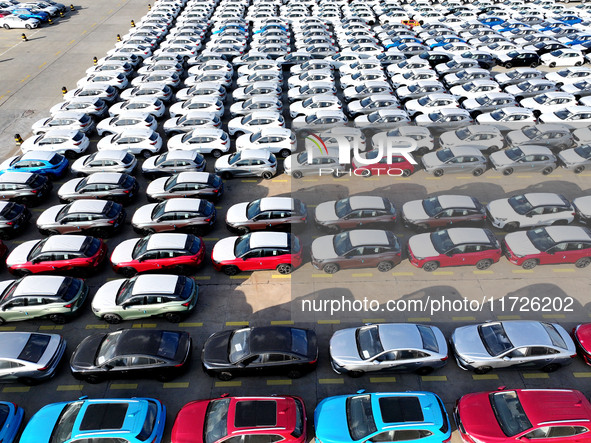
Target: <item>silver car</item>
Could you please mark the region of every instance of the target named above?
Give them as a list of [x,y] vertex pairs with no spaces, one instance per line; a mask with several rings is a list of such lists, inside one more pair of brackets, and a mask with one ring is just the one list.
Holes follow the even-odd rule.
[[575,173],[580,173],[591,166],[591,145],[583,145],[575,148],[567,149],[558,154],[558,158],[563,166],[565,168],[571,170]]
[[253,149],[222,156],[215,163],[215,173],[219,175],[224,179],[229,179],[235,177],[253,176],[257,177],[261,177],[265,179],[270,179],[276,174],[277,168],[277,160],[275,155],[264,149]]
[[359,377],[365,373],[398,371],[403,372],[412,372],[422,375],[428,374],[435,369],[443,367],[447,363],[448,353],[447,343],[443,334],[437,327],[407,323],[386,323],[377,325],[366,325],[361,327],[344,329],[336,331],[331,338],[330,343],[331,366],[335,372],[353,377]]
[[98,172],[111,172],[131,174],[137,165],[137,159],[132,153],[121,150],[103,150],[92,154],[81,157],[74,162],[71,167],[72,172],[76,174],[80,177]]
[[149,179],[165,176],[187,171],[190,172],[200,172],[204,170],[206,166],[206,161],[201,153],[194,150],[172,150],[160,155],[150,157],[143,162],[142,167],[142,173]]
[[477,147],[461,146],[441,149],[435,152],[428,153],[423,156],[422,161],[425,170],[437,177],[441,176],[445,173],[470,173],[475,176],[479,176],[486,170],[487,164],[486,158]]
[[33,385],[53,377],[66,349],[66,342],[59,334],[51,334],[24,332],[0,332],[0,382],[14,381],[28,385]]
[[557,324],[534,321],[514,321],[492,322],[476,325],[471,325],[458,328],[452,333],[451,344],[458,364],[462,369],[471,370],[479,374],[487,373],[493,369],[506,368],[520,368],[525,369],[540,368],[546,372],[552,372],[563,366],[570,364],[577,351],[571,338],[564,328]]
[[560,124],[538,124],[534,125],[526,126],[519,130],[511,131],[506,135],[506,141],[509,146],[515,146],[532,145],[545,146],[551,149],[563,150],[574,145],[574,141],[573,136],[568,126]]
[[553,153],[547,148],[543,146],[527,145],[510,148],[496,152],[490,155],[489,159],[494,169],[501,172],[505,175],[509,175],[516,171],[540,171],[545,175],[550,174],[556,167],[557,159]]
[[135,231],[139,234],[144,236],[157,232],[176,231],[188,232],[200,235],[210,230],[214,224],[216,219],[216,211],[214,205],[206,200],[194,198],[177,198],[175,199],[169,199],[160,203],[152,203],[139,207],[134,214],[131,223]]

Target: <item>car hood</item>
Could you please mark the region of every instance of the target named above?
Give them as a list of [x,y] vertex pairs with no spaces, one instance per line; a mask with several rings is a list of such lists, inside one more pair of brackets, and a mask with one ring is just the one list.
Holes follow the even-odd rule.
[[513,145],[517,145],[528,142],[530,139],[521,131],[511,131],[507,134],[506,139],[508,143]]
[[157,156],[152,156],[144,160],[144,161],[142,165],[142,171],[146,172],[147,171],[151,171],[155,169],[156,169],[155,164],[155,163]]
[[97,291],[93,299],[91,304],[93,312],[97,313],[112,312],[113,308],[117,307],[116,298],[119,290],[126,280],[127,279],[118,279],[116,280],[110,281],[101,286]]
[[236,204],[229,208],[226,214],[226,222],[231,224],[234,223],[239,223],[249,221],[246,214],[247,208],[249,204],[248,202],[244,202]]
[[202,363],[206,366],[215,366],[220,365],[227,366],[229,363],[228,357],[229,341],[233,332],[232,330],[228,330],[212,334],[206,341],[203,347],[202,356]]
[[332,221],[335,221],[339,219],[335,211],[335,204],[334,200],[329,202],[324,202],[320,204],[316,207],[315,214],[315,219],[319,222],[324,223]]
[[18,156],[13,156],[8,158],[1,163],[0,164],[0,170],[4,170],[9,168],[11,164]]
[[463,426],[470,436],[477,438],[481,441],[506,441],[507,437],[502,431],[499,425],[490,403],[489,393],[484,392],[470,394],[463,396],[459,405],[459,414]]
[[132,257],[133,250],[137,243],[140,240],[136,238],[132,239],[126,240],[117,245],[113,251],[111,257],[111,264],[115,265],[129,262],[133,260],[133,255]]
[[159,204],[155,203],[153,204],[149,204],[139,207],[135,212],[132,218],[131,224],[135,226],[152,222],[152,213],[154,208]]
[[58,191],[58,196],[62,197],[63,196],[68,196],[76,193],[76,188],[79,183],[84,179],[82,178],[76,178],[78,179],[73,179],[68,181],[61,186]]
[[566,149],[568,150],[561,151],[558,155],[558,157],[564,161],[566,163],[576,163],[584,161],[586,162],[587,160],[582,158],[582,157],[577,154],[574,149]]
[[206,418],[207,411],[210,400],[192,401],[190,406],[182,408],[177,415],[172,431],[171,440],[180,443],[190,443],[194,441],[196,435],[200,436],[203,435],[203,429]]
[[495,75],[494,78],[498,83],[502,83],[511,80],[509,76],[505,73],[502,73]]
[[339,258],[334,248],[333,242],[334,236],[332,235],[327,236],[323,236],[316,239],[312,242],[311,249],[311,254],[313,259],[322,260],[332,259]]
[[434,247],[431,242],[430,233],[425,233],[412,236],[409,240],[408,245],[409,248],[412,252],[415,257],[420,259],[423,258],[435,257],[440,255],[438,251]]
[[444,145],[453,144],[458,142],[458,137],[456,136],[454,131],[450,131],[450,132],[443,133],[440,137],[440,143]]
[[0,294],[1,294],[5,291],[7,287],[11,285],[15,280],[3,280],[5,281],[0,281]]
[[28,422],[26,427],[21,436],[19,442],[24,443],[49,443],[52,434],[47,424],[56,423],[61,413],[69,402],[62,402],[47,405],[40,409]]
[[288,156],[290,157],[285,158],[283,166],[284,166],[284,171],[291,171],[292,165],[292,156]]
[[235,259],[234,248],[236,241],[239,237],[229,237],[221,240],[216,243],[213,248],[212,253],[212,259],[217,262],[221,262]]
[[73,370],[79,370],[90,369],[96,366],[95,363],[95,359],[99,345],[105,336],[105,333],[98,333],[87,337],[81,342],[73,353],[70,361],[70,365]]
[[147,186],[146,191],[148,195],[160,193],[164,192],[164,188],[167,181],[169,177],[162,177],[153,181]]
[[41,213],[36,222],[38,227],[43,227],[44,225],[56,223],[56,218],[59,212],[63,209],[65,205],[54,205]]
[[528,255],[537,254],[540,252],[532,243],[527,235],[527,231],[520,231],[512,233],[505,235],[505,241],[513,253],[517,255],[524,256]]
[[416,201],[411,201],[404,204],[402,208],[402,212],[407,220],[423,220],[429,218],[429,215],[425,211],[421,200],[414,200]]
[[12,266],[25,263],[28,261],[28,257],[31,251],[37,244],[40,240],[31,240],[17,246],[8,256],[6,260],[6,266]]
[[314,412],[314,426],[316,433],[317,439],[325,443],[350,442],[351,438],[346,420],[346,400],[347,396],[340,396],[330,397],[323,400],[318,404]]
[[497,166],[501,166],[513,164],[513,161],[502,151],[492,153],[489,157],[490,161],[495,165]]
[[354,363],[358,363],[362,361],[358,351],[356,339],[356,328],[347,328],[335,332],[330,340],[330,356],[337,364],[342,365]]
[[[72,163],[71,168],[73,172],[80,171],[84,170],[85,168],[84,164],[85,160],[89,157],[86,155],[77,159]],[[1,164],[0,167],[1,169]]]
[[492,358],[484,346],[478,332],[478,325],[470,325],[455,329],[454,333],[452,335],[452,342],[456,353],[463,358],[470,360],[477,358],[480,359],[490,359]]
[[224,169],[229,167],[229,163],[230,155],[224,155],[217,159],[214,165],[215,170],[216,169]]
[[441,162],[438,158],[435,152],[425,154],[422,158],[422,162],[425,167],[434,167],[441,164]]
[[487,205],[487,209],[494,218],[507,218],[516,215],[515,212],[508,202],[508,199],[501,199],[499,200],[495,200],[491,202]]

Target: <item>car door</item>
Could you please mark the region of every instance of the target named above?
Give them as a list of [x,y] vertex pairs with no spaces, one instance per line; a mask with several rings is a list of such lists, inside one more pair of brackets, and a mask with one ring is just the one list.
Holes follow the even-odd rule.
[[252,171],[251,163],[249,159],[245,159],[238,161],[234,166],[233,170],[233,174],[237,176],[244,176],[249,175]]
[[49,300],[36,296],[27,296],[29,297],[24,297],[25,301],[25,310],[24,312],[27,318],[36,318],[50,313],[50,309],[48,307]]
[[343,259],[339,261],[339,266],[343,269],[348,269],[361,268],[365,266],[365,261],[366,257],[364,255],[364,247],[358,247],[350,250],[342,257]]
[[289,229],[290,227],[292,212],[287,210],[279,210],[275,211],[271,211],[268,223],[267,223],[266,227],[277,229]]
[[582,245],[582,243],[568,242],[560,242],[540,255],[540,264],[552,264],[571,263],[577,260],[580,256],[577,250],[569,250],[569,245],[572,245],[575,249],[577,245]]
[[467,264],[465,254],[467,245],[459,245],[446,252],[441,261],[441,265],[446,266],[459,266]]
[[454,173],[461,172],[463,171],[466,165],[465,166],[464,160],[464,156],[457,156],[447,161],[445,165],[446,172]]
[[24,320],[28,318],[27,313],[26,302],[25,297],[17,297],[11,299],[4,303],[2,305],[0,309],[0,316],[3,320],[8,321],[17,321]]
[[148,312],[146,308],[147,301],[147,297],[143,295],[139,295],[131,298],[122,305],[121,317],[126,320],[130,320],[135,319],[144,318],[148,316]]
[[14,361],[4,358],[0,358],[0,381],[8,381],[17,379],[22,372],[26,369],[26,366]]
[[159,251],[155,251],[148,251],[141,256],[137,258],[137,262],[134,266],[137,271],[140,272],[151,270],[157,270],[162,269],[166,266],[160,258]]
[[238,267],[243,271],[250,271],[254,270],[261,269],[262,263],[262,249],[261,248],[257,249],[253,249],[244,254],[242,257],[240,257],[241,262],[237,263]]
[[557,350],[544,346],[524,346],[512,350],[502,359],[504,363],[502,367],[523,368],[539,368],[554,363],[557,355],[559,355]]

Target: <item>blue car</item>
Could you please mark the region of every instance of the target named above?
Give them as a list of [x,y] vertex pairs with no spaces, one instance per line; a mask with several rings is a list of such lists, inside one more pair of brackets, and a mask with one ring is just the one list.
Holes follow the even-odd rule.
[[32,10],[25,8],[17,8],[12,10],[12,15],[18,15],[22,17],[38,19],[42,22],[48,22],[49,18],[50,17],[48,13],[41,11],[33,12]]
[[366,393],[360,391],[356,394],[330,397],[321,401],[316,408],[314,416],[317,443],[348,443],[369,441],[376,442],[410,441],[421,443],[436,443],[449,442],[451,435],[450,423],[441,399],[435,393],[417,391],[382,393]]
[[505,20],[499,17],[491,16],[492,17],[488,17],[480,19],[479,20],[480,22],[488,26],[493,26],[502,25],[505,21]]
[[575,15],[569,15],[565,16],[555,17],[557,18],[555,19],[563,23],[570,25],[581,23],[583,20],[579,17]]
[[571,41],[564,43],[567,45],[578,45],[586,43],[590,41],[591,41],[591,34],[578,34],[574,36],[573,36],[571,40]]
[[22,408],[11,402],[0,401],[0,442],[5,443],[12,443],[14,442],[20,428],[24,414],[24,410]]
[[69,162],[65,157],[57,153],[49,151],[31,151],[18,156],[14,156],[7,159],[0,164],[0,174],[10,171],[23,172],[30,172],[45,175],[52,179],[61,178],[67,171]]
[[284,27],[280,25],[271,25],[267,26],[264,26],[261,28],[252,32],[255,34],[261,33],[267,30],[272,29],[280,30],[284,32],[286,32],[289,30]]
[[40,443],[61,442],[59,443],[102,441],[137,443],[161,443],[165,424],[166,408],[159,400],[148,398],[87,399],[83,397],[74,401],[49,404],[40,409],[29,421],[22,434],[19,443]]

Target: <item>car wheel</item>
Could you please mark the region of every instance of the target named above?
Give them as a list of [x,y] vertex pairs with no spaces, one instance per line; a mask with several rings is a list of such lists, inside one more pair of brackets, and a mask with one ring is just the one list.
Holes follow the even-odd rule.
[[347,375],[352,378],[358,378],[364,375],[364,372],[359,370],[355,370],[347,372]]
[[108,313],[103,315],[103,320],[110,324],[117,324],[121,323],[122,319],[119,315],[111,313]]
[[489,259],[482,259],[477,262],[476,267],[479,270],[485,270],[489,268],[493,263],[493,260]]
[[301,171],[295,170],[297,171],[293,171],[292,176],[294,179],[298,179],[302,178],[303,175]]
[[574,173],[577,174],[582,173],[580,172],[584,171],[585,167],[583,166],[579,166],[574,169]]
[[392,262],[387,261],[383,261],[378,264],[377,269],[381,272],[385,272],[390,271],[393,267],[394,266]]
[[484,170],[480,168],[478,168],[474,170],[472,174],[473,174],[473,176],[477,177],[483,174]]
[[402,177],[409,177],[412,173],[410,169],[404,169],[402,172]]
[[560,368],[560,365],[555,363],[551,363],[553,364],[549,364],[543,367],[542,366],[542,371],[547,373],[556,371],[557,370]]
[[211,155],[215,158],[220,158],[222,156],[222,152],[220,150],[216,149],[215,149],[211,151]]
[[4,319],[0,317],[0,325],[2,325],[6,322],[5,321]]
[[66,323],[66,321],[67,321],[65,316],[61,314],[53,314],[49,316],[49,319],[56,324],[62,325]]
[[508,69],[509,69],[513,67],[512,63],[508,62],[503,65],[503,66]]
[[335,178],[339,178],[343,176],[344,174],[345,176],[344,172],[337,170],[335,170],[332,174],[333,177]]
[[151,152],[147,150],[143,150],[142,152],[141,150],[141,156],[145,159],[149,159],[147,158],[151,157],[152,153]]
[[372,171],[368,169],[362,169],[360,175],[363,177],[367,178],[372,176]]
[[127,267],[119,269],[119,273],[122,275],[126,278],[130,278],[136,275],[137,273],[137,271],[135,269]]
[[154,229],[150,228],[144,228],[146,229],[142,229],[138,230],[138,233],[143,236],[147,236],[155,233],[156,232]]
[[279,153],[280,157],[285,158],[289,157],[291,155],[291,151],[287,149],[282,149]]
[[239,270],[236,266],[225,266],[222,268],[222,272],[227,275],[230,276],[232,276],[238,274]]
[[578,268],[584,268],[591,264],[591,257],[582,257],[575,262],[575,266]]
[[575,66],[580,66],[584,63],[580,61],[579,61],[575,63]]
[[498,151],[500,148],[497,146],[492,146],[488,148],[488,152],[491,153]]
[[302,377],[302,375],[303,375],[301,371],[296,369],[292,369],[287,373],[287,377],[291,379],[296,379]]
[[435,261],[429,261],[424,264],[422,268],[426,271],[428,272],[432,272],[439,268],[439,263]]
[[506,224],[503,229],[507,232],[513,232],[519,229],[519,224],[514,222],[513,222]]
[[556,67],[556,63],[555,62],[551,62],[550,64],[549,62],[549,67],[553,68]]
[[84,380],[91,384],[96,384],[101,382],[102,381],[101,378],[97,375],[86,375],[88,376],[84,376]]
[[273,173],[269,171],[265,171],[264,173],[263,171],[262,177],[263,179],[268,180],[273,178]]
[[323,271],[328,274],[333,274],[339,271],[340,267],[336,264],[328,264],[323,267]]
[[528,270],[535,268],[538,264],[538,261],[534,259],[526,259],[522,264],[522,268]]
[[25,28],[29,30],[33,28],[32,27],[30,24],[26,24],[25,27]]
[[424,366],[424,367],[419,368],[414,372],[418,375],[422,375],[421,376],[427,375],[433,372],[434,368],[428,366]]
[[542,171],[543,176],[544,175],[548,175],[552,173],[553,172],[553,168],[552,167],[548,167],[546,168]]
[[23,377],[21,378],[17,378],[17,382],[29,386],[33,386],[39,383],[39,381],[35,379],[28,377]]
[[281,274],[290,274],[293,270],[293,268],[291,264],[281,264],[277,266],[276,270]]
[[228,381],[234,378],[234,374],[228,371],[223,371],[216,374],[217,378],[222,381]]
[[8,24],[4,24],[3,27],[8,30],[11,29],[9,25]]
[[166,320],[170,322],[171,323],[179,323],[181,320],[182,319],[180,314],[171,312],[170,312],[165,315]]
[[33,274],[30,270],[26,269],[19,269],[14,271],[14,274],[19,277],[25,277]]
[[513,168],[507,168],[503,170],[503,175],[507,176],[512,174],[514,172]]
[[233,176],[232,175],[230,172],[224,172],[221,174],[221,178],[225,180],[229,180],[232,179]]
[[433,175],[436,177],[440,177],[444,175],[444,170],[442,169],[437,169],[433,171]]
[[474,370],[475,373],[478,374],[485,374],[491,371],[492,369],[492,367],[488,366],[482,366],[475,369]]

